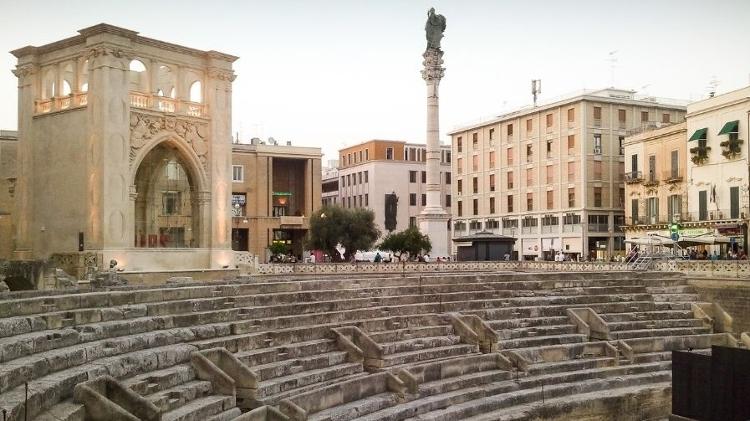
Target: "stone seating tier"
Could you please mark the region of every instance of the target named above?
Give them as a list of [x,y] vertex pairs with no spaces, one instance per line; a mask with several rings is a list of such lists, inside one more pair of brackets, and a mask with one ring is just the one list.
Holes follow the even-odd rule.
[[[579,333],[566,314],[568,308],[591,307],[611,327],[612,341],[620,339],[633,346],[633,365],[668,362],[667,349],[707,349],[714,340],[700,320],[692,317],[691,303],[683,300],[691,292],[683,278],[669,274],[626,274],[610,273],[597,276],[590,274],[537,274],[395,277],[325,280],[282,280],[271,282],[232,282],[164,288],[124,289],[115,291],[59,294],[0,301],[0,407],[7,409],[12,421],[23,417],[23,383],[29,380],[30,418],[77,419],[82,411],[69,401],[74,385],[105,374],[121,380],[156,404],[168,419],[204,419],[234,416],[237,403],[215,394],[205,381],[189,378],[188,355],[196,350],[223,347],[233,353],[258,376],[256,405],[271,404],[318,388],[368,376],[362,362],[338,346],[330,330],[339,326],[356,326],[371,337],[381,351],[381,370],[395,372],[422,364],[480,355],[478,346],[457,332],[444,315],[449,312],[479,316],[498,332],[499,350],[536,350],[554,346],[572,349],[591,345],[589,336]],[[580,361],[538,361],[528,356],[526,377],[619,367],[621,361],[605,353],[585,352]],[[154,386],[160,371],[182,381],[167,388]],[[676,297],[678,302],[656,302],[650,288],[665,298]],[[383,404],[390,399],[374,400]]]

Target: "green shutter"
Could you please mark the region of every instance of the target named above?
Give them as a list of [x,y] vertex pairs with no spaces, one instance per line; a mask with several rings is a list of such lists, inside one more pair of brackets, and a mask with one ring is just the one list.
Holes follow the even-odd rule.
[[695,131],[693,135],[688,139],[688,141],[692,141],[702,139],[706,139],[707,128],[703,128]]
[[731,121],[726,123],[723,127],[718,134],[721,135],[731,133],[736,133],[738,132],[739,120],[734,120],[736,121]]

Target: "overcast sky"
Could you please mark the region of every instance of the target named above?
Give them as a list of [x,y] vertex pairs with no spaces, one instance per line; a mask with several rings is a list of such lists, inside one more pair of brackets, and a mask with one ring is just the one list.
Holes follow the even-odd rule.
[[[706,97],[711,80],[718,80],[718,93],[749,85],[750,0],[528,1],[411,0],[189,1],[20,1],[0,0],[0,50],[6,52],[25,45],[40,45],[77,34],[76,30],[103,22],[138,31],[141,35],[205,50],[216,50],[239,56],[233,92],[233,129],[242,139],[271,137],[298,145],[320,146],[331,159],[340,147],[375,138],[425,142],[425,85],[419,73],[425,44],[424,23],[429,6],[446,16],[447,27],[443,44],[446,73],[441,85],[441,139],[449,139],[445,133],[454,127],[530,103],[530,79],[542,78],[542,100],[586,88],[601,88],[613,85],[657,96],[693,100]],[[15,129],[17,125],[16,77],[9,71],[16,65],[14,56],[0,53],[0,129]],[[613,72],[610,57],[617,59]]]

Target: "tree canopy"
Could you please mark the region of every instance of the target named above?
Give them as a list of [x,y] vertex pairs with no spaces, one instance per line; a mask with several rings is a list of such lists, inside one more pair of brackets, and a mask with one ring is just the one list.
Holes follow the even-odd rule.
[[339,244],[346,249],[343,257],[347,260],[358,250],[370,250],[381,233],[374,224],[374,212],[368,209],[360,208],[349,209],[336,206],[328,206],[322,208],[311,216],[309,235],[307,243],[308,248],[322,250],[334,259],[340,256],[336,248]]
[[429,237],[423,234],[415,227],[411,227],[407,229],[396,233],[388,234],[377,248],[393,252],[395,256],[401,259],[402,254],[406,253],[411,257],[418,255],[423,252],[428,254],[431,250],[431,243]]

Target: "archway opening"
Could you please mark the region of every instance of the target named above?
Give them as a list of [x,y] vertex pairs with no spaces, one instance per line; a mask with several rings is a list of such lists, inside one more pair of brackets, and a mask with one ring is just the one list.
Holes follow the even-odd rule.
[[197,190],[196,179],[186,161],[177,149],[163,142],[150,151],[141,163],[136,173],[135,184],[137,194],[135,205],[135,247],[154,248],[200,248],[200,211],[195,193]]

